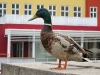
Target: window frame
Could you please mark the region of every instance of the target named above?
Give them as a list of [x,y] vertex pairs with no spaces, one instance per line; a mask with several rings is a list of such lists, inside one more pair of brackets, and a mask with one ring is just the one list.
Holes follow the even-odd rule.
[[[24,15],[32,15],[32,4],[28,4],[24,4]],[[27,5],[27,9],[26,10],[25,5]],[[31,9],[29,9],[29,6],[31,5]],[[25,14],[25,11],[27,11],[27,14]],[[31,14],[28,13],[31,11]]]
[[36,9],[37,10],[38,10],[37,6],[39,6],[39,9],[43,6],[44,9],[44,5],[42,4],[37,4]]
[[[82,7],[81,6],[74,6],[73,11],[73,16],[75,17],[82,17]],[[74,11],[74,8],[76,7],[76,11]],[[80,11],[77,10],[80,8]],[[76,16],[74,15],[76,12]],[[80,13],[80,16],[79,15]]]
[[[7,3],[1,3],[0,4],[2,4],[2,7],[0,9],[1,10],[0,17],[5,15],[6,14],[7,14]],[[6,8],[4,8],[4,4],[6,4]],[[5,10],[6,12],[5,14],[4,12]]]
[[[90,16],[91,18],[97,18],[98,11],[98,7],[94,6],[91,6],[90,9]],[[93,11],[91,13],[91,8],[93,8]],[[96,12],[94,12],[94,8],[96,8]],[[96,17],[94,15],[95,13],[96,15]],[[92,17],[91,14],[93,14],[93,15]]]
[[[48,8],[49,12],[52,12],[50,14],[51,16],[56,16],[57,14],[56,9],[57,9],[56,5],[50,5],[49,5]],[[50,6],[52,7],[50,11],[49,7]],[[55,10],[53,10],[54,8],[53,7],[55,6]],[[55,11],[55,15],[54,14]]]
[[[62,16],[69,17],[69,6],[64,6],[62,4],[61,8],[60,9],[61,11],[60,15]],[[64,10],[62,10],[62,6],[64,7]],[[66,7],[68,7],[68,10],[66,10]],[[62,15],[62,12],[64,12],[64,15]],[[66,16],[66,13],[68,13],[68,16]]]
[[[20,5],[21,4],[16,3],[11,3],[13,4],[11,6],[13,12],[14,10],[15,13],[13,14],[14,13],[12,12],[13,16],[14,15],[18,15],[20,14]],[[17,6],[16,5],[18,4],[19,6],[19,8],[16,8]],[[14,4],[15,8],[14,9],[12,6]],[[17,14],[16,12],[18,11],[19,11],[19,13]]]

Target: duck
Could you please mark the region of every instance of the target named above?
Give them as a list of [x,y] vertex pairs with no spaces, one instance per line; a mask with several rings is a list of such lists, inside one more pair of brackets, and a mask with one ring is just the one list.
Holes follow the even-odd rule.
[[[49,12],[46,8],[41,8],[39,9],[38,9],[33,17],[28,20],[28,22],[36,19],[37,18],[42,18],[44,20],[44,24],[42,29],[40,33],[40,36],[41,42],[46,51],[48,52],[54,57],[58,59],[58,66],[54,68],[50,68],[50,69],[61,70],[65,70],[67,66],[67,62],[70,60],[73,61],[82,62],[87,61],[88,63],[88,60],[84,58],[86,58],[90,53],[94,53],[90,51],[81,47],[75,40],[74,42],[74,38],[73,40],[70,36],[58,33],[55,33],[52,28],[52,23],[51,16]],[[62,68],[61,62],[63,61],[65,62],[63,67]]]

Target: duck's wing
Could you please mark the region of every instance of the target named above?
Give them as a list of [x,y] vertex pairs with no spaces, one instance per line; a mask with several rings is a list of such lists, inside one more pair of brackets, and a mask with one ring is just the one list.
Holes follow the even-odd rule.
[[76,42],[70,37],[66,35],[60,34],[55,34],[62,37],[67,41],[71,43],[69,44],[71,44],[75,47],[82,53],[87,54],[87,50],[86,52],[85,49],[84,49]]

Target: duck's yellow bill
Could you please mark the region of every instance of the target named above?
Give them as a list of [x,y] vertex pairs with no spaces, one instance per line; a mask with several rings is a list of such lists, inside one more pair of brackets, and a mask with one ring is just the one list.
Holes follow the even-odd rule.
[[33,17],[28,20],[29,21],[31,21],[37,18],[39,16],[35,15]]

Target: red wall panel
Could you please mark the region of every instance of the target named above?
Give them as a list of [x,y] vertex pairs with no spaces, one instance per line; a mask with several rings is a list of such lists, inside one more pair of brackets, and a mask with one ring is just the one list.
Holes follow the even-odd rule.
[[[67,26],[63,25],[53,25],[53,29],[58,30],[94,30],[99,31],[100,29],[100,27],[92,26],[72,26],[68,25],[70,26],[65,25]],[[34,25],[30,24],[23,24],[25,25],[21,24],[7,24],[6,23],[5,28],[9,28],[22,29],[42,29],[43,25],[39,25],[33,24]]]
[[[0,57],[6,57],[8,55],[4,55],[7,54],[7,39],[8,38],[4,37],[4,34],[5,30],[4,32],[5,28],[3,24],[0,24],[0,52]],[[3,55],[1,55],[1,54],[5,54]]]

